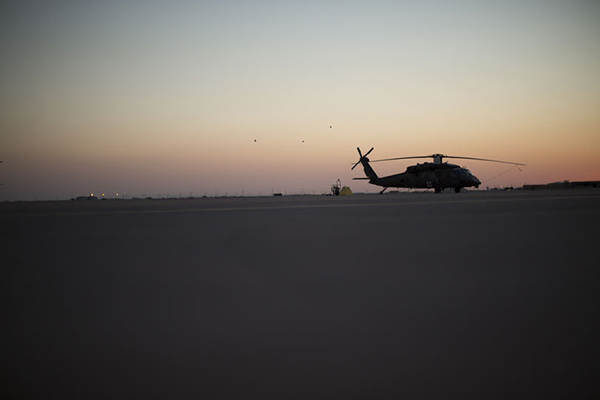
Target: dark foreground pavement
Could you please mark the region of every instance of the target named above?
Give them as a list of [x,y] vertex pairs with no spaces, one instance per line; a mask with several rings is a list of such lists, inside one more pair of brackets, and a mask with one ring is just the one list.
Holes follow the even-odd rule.
[[367,195],[342,198],[311,196],[302,197],[132,201],[0,203],[1,261],[0,398],[16,399],[227,398],[545,398],[587,398],[599,396],[600,322],[600,190]]

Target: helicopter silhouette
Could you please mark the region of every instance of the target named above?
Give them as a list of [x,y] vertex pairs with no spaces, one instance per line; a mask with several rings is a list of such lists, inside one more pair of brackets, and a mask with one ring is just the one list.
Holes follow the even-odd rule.
[[[439,193],[446,188],[454,188],[455,192],[459,193],[463,187],[473,187],[478,188],[482,182],[466,168],[443,161],[444,158],[465,159],[510,164],[517,166],[525,166],[526,164],[504,161],[479,158],[455,156],[451,156],[440,154],[435,154],[424,156],[415,156],[391,158],[371,161],[367,156],[374,150],[373,146],[366,154],[362,155],[360,148],[357,147],[360,158],[353,166],[352,170],[360,163],[363,167],[367,178],[352,178],[365,180],[368,179],[370,184],[382,186],[381,195],[388,187],[403,188],[411,188],[434,189],[435,193]],[[405,172],[393,175],[383,177],[379,177],[368,162],[377,162],[418,158],[433,158],[433,162],[429,162],[408,166]]]

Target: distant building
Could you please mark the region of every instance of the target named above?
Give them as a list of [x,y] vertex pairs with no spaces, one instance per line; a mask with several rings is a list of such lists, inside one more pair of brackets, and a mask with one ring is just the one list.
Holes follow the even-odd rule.
[[540,190],[563,189],[569,189],[592,188],[600,188],[600,181],[583,181],[571,182],[567,180],[561,182],[556,182],[547,184],[525,185],[523,186],[523,190]]
[[74,199],[76,201],[94,201],[98,200],[98,198],[93,196],[79,196]]

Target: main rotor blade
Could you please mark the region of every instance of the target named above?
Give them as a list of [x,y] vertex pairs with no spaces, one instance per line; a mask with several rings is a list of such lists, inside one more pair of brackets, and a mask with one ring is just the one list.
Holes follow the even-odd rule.
[[366,157],[371,153],[370,152],[374,150],[374,147],[373,147],[363,156]]
[[373,160],[370,162],[377,162],[388,161],[406,159],[425,158],[432,158],[432,156],[411,156],[407,157],[402,157],[383,159],[377,160]]
[[355,164],[354,165],[351,169],[352,171],[360,162],[360,161]]
[[357,150],[359,154],[360,158],[362,158],[362,154],[360,149],[361,148],[357,147]]
[[509,164],[516,165],[526,166],[526,164],[513,162],[504,161],[487,159],[479,158],[468,157],[454,156],[443,156],[446,158],[465,159],[482,161],[493,162]]

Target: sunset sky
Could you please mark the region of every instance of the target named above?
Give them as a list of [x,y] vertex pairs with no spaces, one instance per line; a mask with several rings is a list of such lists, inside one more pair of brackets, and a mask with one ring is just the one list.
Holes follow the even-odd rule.
[[[373,146],[372,159],[439,153],[528,163],[521,171],[506,165],[463,160],[465,165],[489,187],[573,180],[600,180],[600,2],[592,0],[414,1],[123,1],[88,2],[51,0],[3,2],[0,18],[0,184],[0,200],[64,199],[89,193],[124,196],[253,195],[273,193],[325,193],[338,178],[355,191],[379,191],[377,187],[350,178],[364,176],[361,168],[349,170],[358,159],[357,146],[366,151]],[[403,172],[411,160],[373,164],[379,175]]]

